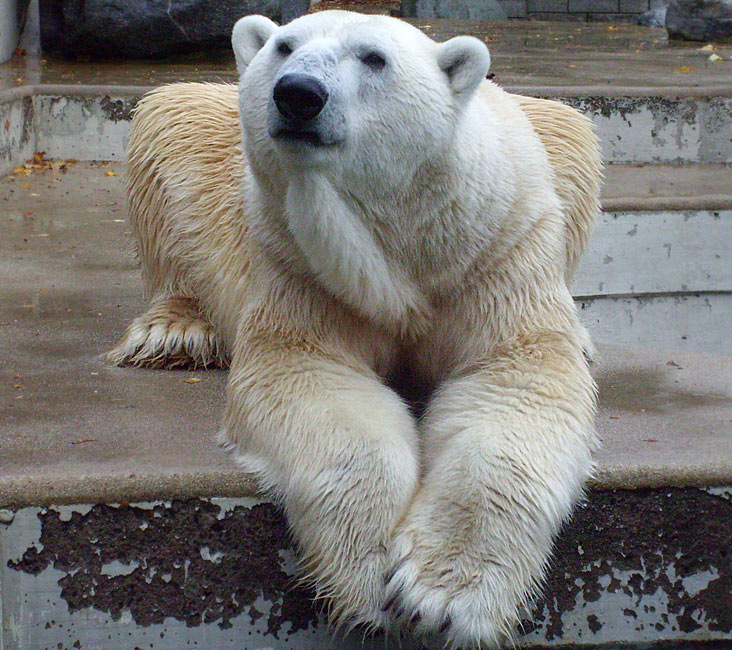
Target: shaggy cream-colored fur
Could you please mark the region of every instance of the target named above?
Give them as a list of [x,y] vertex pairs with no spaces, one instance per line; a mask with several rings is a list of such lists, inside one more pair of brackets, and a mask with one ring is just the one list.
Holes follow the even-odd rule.
[[[566,287],[597,215],[601,170],[598,147],[590,122],[574,110],[554,102],[511,95],[485,80],[489,57],[482,44],[465,36],[439,46],[399,20],[325,11],[279,28],[260,16],[241,20],[232,37],[242,78],[240,86],[178,83],[149,93],[137,107],[128,150],[129,211],[139,249],[150,310],[135,321],[109,357],[114,363],[158,367],[162,365],[231,365],[221,442],[282,502],[302,552],[303,571],[330,603],[333,620],[377,627],[404,626],[418,633],[442,634],[448,643],[460,647],[494,647],[511,635],[520,609],[540,585],[556,532],[580,494],[592,466],[595,389],[582,351],[591,345]],[[277,142],[269,126],[279,118],[270,98],[277,76],[302,67],[331,85],[319,137],[339,143],[328,147]],[[426,394],[424,415],[417,419],[393,388],[397,377]],[[240,114],[247,154],[242,156]]]

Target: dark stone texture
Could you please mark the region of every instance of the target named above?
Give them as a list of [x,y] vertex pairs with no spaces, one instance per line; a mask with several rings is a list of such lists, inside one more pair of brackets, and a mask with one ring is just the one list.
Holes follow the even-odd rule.
[[503,8],[497,0],[402,0],[400,10],[401,16],[408,17],[435,19],[472,20],[507,20],[507,15]]
[[[214,0],[40,0],[41,47],[44,52],[69,58],[161,58],[169,55],[202,51],[219,52],[228,56],[231,50],[230,39],[233,25],[240,17],[250,14],[262,14],[279,21],[283,10],[282,0],[232,0],[225,2]],[[284,0],[291,5],[294,0]],[[291,15],[296,9],[289,9]]]
[[732,42],[732,0],[671,0],[667,8],[665,25],[670,37],[695,41],[712,42]]

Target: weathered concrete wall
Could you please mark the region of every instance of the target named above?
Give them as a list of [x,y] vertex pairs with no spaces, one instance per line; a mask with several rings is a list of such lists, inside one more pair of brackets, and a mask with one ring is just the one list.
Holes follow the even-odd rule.
[[[148,648],[178,650],[185,647],[228,649],[281,648],[407,650],[423,647],[414,640],[377,637],[365,640],[361,631],[342,637],[329,631],[310,591],[293,580],[295,557],[283,517],[273,505],[252,499],[197,499],[164,503],[24,508],[0,531],[0,584],[2,588],[4,650]],[[526,617],[516,639],[521,645],[645,643],[667,640],[732,639],[732,559],[728,553],[732,530],[732,491],[726,488],[594,491],[560,536],[543,597]],[[439,647],[439,639],[425,641],[427,647]]]
[[595,341],[661,350],[683,350],[728,356],[732,356],[732,337],[729,332],[732,319],[732,294],[701,294],[655,296],[651,295],[580,298],[575,300],[579,308],[579,315]]
[[[732,97],[688,97],[672,98],[650,97],[575,97],[560,99],[588,114],[595,121],[602,143],[604,162],[732,163]],[[5,120],[0,123],[0,173],[7,173],[21,156],[17,155],[11,165],[3,151],[17,151],[15,124],[23,123],[25,139],[36,137],[35,151],[45,151],[47,157],[74,158],[78,160],[119,160],[123,158],[132,110],[143,89],[120,88],[106,91],[90,88],[78,88],[76,95],[39,89],[28,89],[22,102],[18,105],[19,90],[8,107],[8,102],[0,96],[0,112],[15,111],[9,131],[4,128]],[[28,131],[32,125],[36,132]]]
[[33,97],[20,95],[13,97],[8,97],[6,101],[0,100],[0,175],[8,173],[16,166],[31,158],[36,150],[36,115]]
[[649,293],[724,291],[732,292],[732,265],[729,260],[732,249],[732,210],[693,210],[685,211],[660,210],[644,212],[603,212],[572,284],[572,294],[589,297]]
[[729,252],[732,248],[732,210],[700,211],[659,210],[654,212],[617,212],[603,213],[571,286],[583,320],[596,340],[661,349],[687,349],[732,356],[732,339],[729,335],[729,324],[732,319],[732,269]]
[[47,159],[73,159],[86,161],[101,160],[123,160],[133,109],[142,93],[129,91],[119,96],[96,93],[81,93],[77,95],[55,94],[46,95],[37,93],[32,86],[0,95],[0,175],[7,174],[16,166],[32,158],[35,152],[44,152]]
[[602,143],[603,157],[606,163],[618,162],[669,163],[697,162],[702,163],[732,163],[732,97],[589,97],[560,99],[593,118]]
[[73,158],[79,160],[120,160],[124,158],[132,111],[139,96],[111,97],[107,95],[98,97],[43,96],[35,96],[35,107],[37,115],[37,147],[39,151],[44,151],[49,159]]

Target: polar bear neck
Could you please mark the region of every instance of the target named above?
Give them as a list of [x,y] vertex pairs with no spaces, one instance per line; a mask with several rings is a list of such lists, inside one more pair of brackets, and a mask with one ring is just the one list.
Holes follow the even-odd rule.
[[329,180],[317,171],[297,173],[289,182],[286,199],[288,228],[311,271],[328,291],[368,318],[390,329],[397,329],[402,333],[423,331],[429,318],[429,305],[426,297],[404,271],[388,259],[373,234],[347,204]]

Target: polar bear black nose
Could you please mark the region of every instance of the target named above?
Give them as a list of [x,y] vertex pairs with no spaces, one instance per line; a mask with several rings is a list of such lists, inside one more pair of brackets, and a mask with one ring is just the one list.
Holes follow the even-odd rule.
[[312,76],[297,74],[286,74],[279,79],[274,88],[273,98],[279,112],[285,119],[291,122],[307,122],[315,118],[322,110],[328,99],[328,92],[322,83]]

